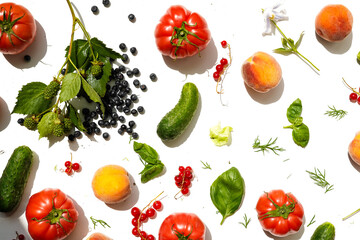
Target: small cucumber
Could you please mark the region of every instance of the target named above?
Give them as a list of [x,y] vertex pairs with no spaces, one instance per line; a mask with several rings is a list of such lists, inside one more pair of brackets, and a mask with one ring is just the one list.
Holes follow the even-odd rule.
[[335,229],[334,225],[329,222],[326,222],[317,227],[313,234],[311,238],[311,240],[334,240],[335,238]]
[[159,123],[157,127],[157,133],[160,138],[165,141],[168,140],[172,140],[176,138],[183,133],[186,128],[190,123],[195,113],[198,106],[199,100],[199,93],[197,88],[195,84],[189,82],[189,83],[184,84],[179,101],[173,109],[165,115]]
[[33,155],[32,151],[29,147],[25,146],[20,146],[14,150],[4,170],[0,179],[0,212],[10,212],[16,208],[19,204],[23,194],[29,176],[32,163],[33,159]]

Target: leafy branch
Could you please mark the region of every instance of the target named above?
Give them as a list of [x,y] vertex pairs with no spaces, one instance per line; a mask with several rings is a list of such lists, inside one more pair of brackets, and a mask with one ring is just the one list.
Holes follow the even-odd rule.
[[328,106],[330,110],[326,111],[325,114],[326,115],[331,116],[329,117],[333,117],[339,120],[343,118],[346,114],[347,116],[347,111],[341,110],[339,109],[338,111],[333,105],[332,107]]
[[325,193],[326,193],[334,189],[333,186],[335,185],[331,185],[325,178],[325,169],[323,173],[317,168],[314,168],[314,172],[306,171],[309,175],[311,179],[315,181],[315,184],[321,187],[326,189]]
[[93,224],[94,224],[94,229],[95,229],[98,223],[103,227],[105,228],[107,227],[111,228],[106,222],[102,220],[98,220],[94,218],[91,216],[90,219],[91,219]]
[[284,151],[286,150],[278,146],[271,146],[274,145],[276,142],[277,138],[276,137],[273,141],[271,137],[268,142],[266,144],[262,145],[261,144],[259,138],[257,137],[254,142],[252,147],[254,148],[252,149],[258,149],[254,152],[263,152],[264,155],[265,151],[269,151],[270,150],[277,155],[280,155],[276,152],[279,151],[281,152]]
[[240,222],[238,223],[242,224],[246,229],[251,220],[251,218],[247,218],[247,216],[245,213],[243,217],[244,221],[245,222]]
[[203,165],[202,169],[203,167],[203,169],[207,169],[211,170],[211,168],[209,164],[206,162],[205,164],[202,160],[201,162]]

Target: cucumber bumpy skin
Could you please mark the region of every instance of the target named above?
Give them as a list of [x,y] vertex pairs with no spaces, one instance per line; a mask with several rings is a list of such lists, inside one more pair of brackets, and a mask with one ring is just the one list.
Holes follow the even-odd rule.
[[199,101],[199,93],[197,88],[195,84],[189,82],[189,83],[184,84],[179,101],[173,109],[165,115],[159,123],[157,127],[157,134],[163,141],[172,140],[176,138],[182,134],[190,123],[197,109]]
[[20,146],[14,150],[4,170],[0,179],[0,212],[10,212],[14,210],[19,204],[21,200],[30,172],[31,167],[33,160],[33,155],[32,151],[29,147],[25,146]]
[[313,234],[311,238],[311,240],[334,240],[335,238],[335,229],[334,225],[329,222],[326,222],[317,227]]

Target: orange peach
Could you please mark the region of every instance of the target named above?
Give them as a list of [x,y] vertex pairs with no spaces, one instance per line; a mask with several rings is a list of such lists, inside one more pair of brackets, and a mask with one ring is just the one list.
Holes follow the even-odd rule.
[[242,75],[245,83],[251,88],[258,92],[264,93],[276,87],[280,82],[282,78],[282,71],[280,66],[276,59],[270,55],[266,53],[262,52],[257,52],[250,57],[243,63],[242,68]]
[[359,165],[360,165],[360,132],[358,132],[355,136],[354,138],[349,145],[348,150],[348,152],[352,160]]
[[104,202],[108,204],[112,204],[120,202],[126,199],[131,193],[130,180],[127,171],[123,167],[116,165],[107,165],[98,169],[95,173],[92,182],[92,188],[94,193],[97,198]]
[[101,233],[94,233],[90,235],[87,239],[88,240],[111,240],[110,238],[105,235]]
[[335,42],[340,41],[347,37],[351,33],[352,29],[353,21],[353,17],[350,11],[344,6],[340,4],[334,4],[326,6],[320,11],[316,17],[315,22],[315,29],[317,34],[322,38],[330,42]]

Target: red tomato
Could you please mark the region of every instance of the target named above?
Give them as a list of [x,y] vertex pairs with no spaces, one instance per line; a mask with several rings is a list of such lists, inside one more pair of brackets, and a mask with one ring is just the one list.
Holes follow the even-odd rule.
[[206,22],[204,18],[197,13],[191,12],[182,6],[176,5],[169,8],[164,16],[160,19],[160,23],[156,26],[155,33],[156,43],[159,50],[163,55],[168,56],[174,59],[179,58],[183,58],[194,55],[202,50],[206,48],[211,38],[211,35]]
[[175,213],[168,216],[163,222],[160,228],[159,233],[159,240],[174,240],[183,239],[204,240],[205,238],[206,228],[204,224],[198,216],[194,214],[190,213]]
[[274,190],[263,194],[259,199],[257,203],[256,208],[258,214],[258,218],[264,230],[269,231],[272,235],[283,237],[297,232],[301,227],[303,223],[304,210],[300,202],[296,199],[294,195],[290,193],[286,193],[282,190]]
[[12,3],[1,3],[0,6],[0,52],[7,54],[17,54],[25,50],[33,41],[35,37],[36,31],[36,23],[31,13],[23,6]]
[[78,213],[72,200],[64,193],[60,190],[47,188],[42,191],[35,194],[30,197],[26,210],[26,217],[28,224],[28,229],[29,233],[34,240],[61,240],[68,236],[75,228],[78,217]]

